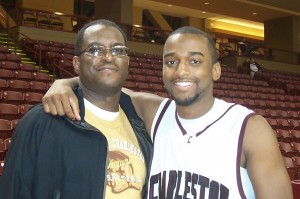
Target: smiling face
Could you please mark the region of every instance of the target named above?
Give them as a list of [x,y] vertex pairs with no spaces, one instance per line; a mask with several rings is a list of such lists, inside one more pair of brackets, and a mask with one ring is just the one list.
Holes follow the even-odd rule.
[[213,98],[213,81],[218,79],[220,76],[220,66],[218,62],[214,64],[212,62],[211,54],[208,48],[208,40],[202,35],[188,33],[182,34],[178,33],[169,37],[166,42],[164,47],[163,78],[164,84],[167,90],[172,96],[176,102],[177,105],[188,106],[196,103],[205,98]]
[[[79,74],[81,85],[84,91],[88,90],[95,93],[102,95],[110,95],[121,91],[122,86],[128,74],[129,57],[127,55],[120,57],[112,55],[110,50],[106,50],[106,55],[101,57],[92,56],[88,53],[84,52],[79,55],[74,57],[73,62],[74,67],[76,72]],[[94,46],[102,46],[107,49],[111,48],[115,46],[125,45],[124,39],[120,31],[115,28],[114,27],[96,24],[87,28],[84,33],[83,40],[81,47],[81,51],[85,51],[84,50]]]

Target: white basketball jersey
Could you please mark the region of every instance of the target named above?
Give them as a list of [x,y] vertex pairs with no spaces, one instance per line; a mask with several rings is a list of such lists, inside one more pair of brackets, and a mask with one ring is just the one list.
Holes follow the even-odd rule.
[[[154,143],[154,155],[150,174],[148,191],[150,199],[179,198],[222,199],[254,198],[252,185],[245,169],[240,170],[240,160],[244,133],[246,124],[248,119],[254,112],[240,105],[225,102],[224,100],[215,99],[214,104],[210,111],[200,118],[187,120],[179,117],[176,111],[176,107],[175,102],[166,99],[161,104],[154,120],[151,131],[151,136]],[[247,191],[243,188],[241,176],[247,181]],[[246,192],[250,192],[253,196],[248,196]]]

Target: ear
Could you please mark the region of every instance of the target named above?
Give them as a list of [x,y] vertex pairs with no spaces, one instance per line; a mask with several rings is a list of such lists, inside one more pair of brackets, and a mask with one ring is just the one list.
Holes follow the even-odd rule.
[[220,78],[221,74],[221,66],[219,62],[217,62],[213,65],[212,72],[212,76],[214,81],[218,80]]
[[79,75],[79,73],[80,61],[78,56],[74,56],[73,59],[73,65],[75,73]]

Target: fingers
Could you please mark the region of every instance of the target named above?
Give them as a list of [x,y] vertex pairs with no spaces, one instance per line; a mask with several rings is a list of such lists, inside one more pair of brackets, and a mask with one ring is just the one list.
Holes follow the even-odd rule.
[[69,97],[69,102],[70,100],[71,107],[73,111],[73,113],[75,117],[76,120],[81,120],[79,107],[78,102],[77,96],[76,98],[75,95],[71,97]]
[[[71,119],[75,119],[80,120],[78,104],[78,101],[70,85],[66,84],[65,85],[66,80],[56,80],[52,85],[44,96],[42,101],[44,106],[44,111],[53,115],[57,115],[61,116],[66,115]],[[74,108],[75,112],[72,112]]]

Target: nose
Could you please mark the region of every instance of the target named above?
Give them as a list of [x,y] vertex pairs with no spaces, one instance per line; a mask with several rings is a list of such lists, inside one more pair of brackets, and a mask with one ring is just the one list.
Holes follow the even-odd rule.
[[106,49],[105,55],[104,58],[107,62],[112,62],[114,59],[114,57],[111,52],[111,49]]
[[189,75],[190,73],[190,69],[187,63],[186,65],[186,62],[182,61],[181,61],[178,65],[177,71],[176,72],[179,77],[184,77]]

